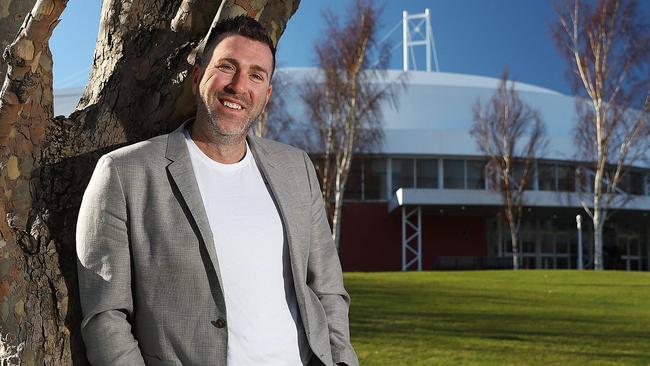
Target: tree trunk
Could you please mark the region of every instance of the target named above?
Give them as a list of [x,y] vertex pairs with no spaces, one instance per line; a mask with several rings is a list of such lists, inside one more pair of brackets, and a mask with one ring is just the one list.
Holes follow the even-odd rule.
[[[5,220],[0,221],[0,311],[3,346],[18,351],[21,344],[20,365],[87,365],[79,328],[81,318],[76,275],[75,230],[77,215],[82,196],[97,159],[110,150],[172,130],[196,112],[189,75],[193,51],[207,33],[221,3],[209,0],[187,1],[104,0],[91,77],[77,109],[70,117],[52,117],[52,74],[49,50],[44,50],[37,68],[29,80],[37,80],[37,85],[9,133],[0,161],[3,193],[0,197],[0,213]],[[270,31],[273,40],[277,42],[289,19],[297,9],[300,0],[236,0],[227,2],[221,12],[222,18],[244,13],[259,19]]]
[[342,219],[342,210],[345,187],[347,181],[347,177],[349,173],[349,163],[344,163],[343,165],[339,163],[336,169],[335,179],[334,194],[335,202],[334,200],[332,219],[332,238],[338,251],[340,247],[340,230]]
[[513,262],[513,269],[516,270],[520,269],[520,251],[518,239],[518,233],[516,229],[511,225],[510,228],[511,240],[512,244]]
[[337,187],[335,191],[335,199],[332,220],[333,232],[332,236],[337,250],[339,250],[340,246],[340,229],[342,217],[343,192],[339,189],[337,183]]
[[[18,31],[26,16],[32,8],[36,0],[17,0],[9,1],[5,0],[0,3],[0,53],[15,40]],[[0,65],[0,80],[4,80],[7,69],[7,64],[3,61]]]
[[46,148],[45,134],[52,118],[53,103],[51,54],[47,46],[48,34],[39,31],[55,22],[65,4],[60,2],[45,3],[39,0],[33,7],[31,14],[26,17],[19,31],[10,32],[15,38],[3,54],[7,66],[0,109],[0,137],[2,141],[0,182],[4,194],[0,198],[0,247],[2,251],[0,262],[0,306],[2,322],[2,348],[14,350],[10,364],[71,364],[71,347],[76,335],[65,326],[69,291],[64,275],[74,272],[74,260],[71,267],[61,265],[59,248],[51,238],[46,221],[50,213],[40,205],[43,193],[36,190],[42,178],[38,168],[44,161],[43,152]]
[[[603,198],[603,178],[606,166],[604,159],[600,158],[595,175],[594,188],[593,205],[593,218],[592,216],[594,235],[594,270],[604,270],[603,259],[603,238],[604,214],[602,198]],[[601,157],[604,150],[601,143],[599,143],[598,153]],[[601,127],[599,124],[596,131],[601,131]],[[600,139],[601,132],[598,132],[598,138]],[[596,121],[600,121],[598,117]]]
[[603,232],[604,222],[601,210],[594,208],[593,216],[594,236],[594,270],[604,270],[603,255]]

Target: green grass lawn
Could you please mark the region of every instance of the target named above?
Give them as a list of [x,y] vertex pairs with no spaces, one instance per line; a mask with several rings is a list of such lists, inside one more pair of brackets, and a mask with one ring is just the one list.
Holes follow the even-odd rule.
[[590,365],[650,365],[650,273],[602,271],[475,271],[467,272],[345,273],[346,286],[353,299],[350,315],[352,340],[362,366],[387,365]]

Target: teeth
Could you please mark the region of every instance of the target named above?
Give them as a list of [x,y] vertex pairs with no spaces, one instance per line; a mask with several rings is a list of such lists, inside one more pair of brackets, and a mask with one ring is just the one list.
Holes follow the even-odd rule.
[[227,101],[225,101],[224,100],[223,105],[229,108],[239,110],[243,108],[239,105],[239,104]]

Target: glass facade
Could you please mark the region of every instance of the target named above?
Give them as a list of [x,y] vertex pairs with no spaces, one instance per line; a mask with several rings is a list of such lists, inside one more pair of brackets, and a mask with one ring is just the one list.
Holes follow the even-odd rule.
[[417,188],[438,188],[438,159],[416,159],[416,168],[417,172],[416,185]]
[[414,188],[414,159],[391,159],[391,175],[392,187],[391,192],[394,193],[400,188]]
[[485,189],[486,185],[486,169],[487,161],[482,161],[466,160],[467,184],[467,189],[478,190]]
[[[520,231],[521,259],[522,268],[527,269],[572,269],[577,267],[577,233],[566,217],[565,219],[542,219],[526,221],[522,223]],[[507,225],[502,224],[500,230],[504,231],[499,235],[490,234],[491,237],[504,237],[501,253],[505,256],[512,256],[511,242],[509,238],[509,231]],[[495,230],[494,224],[490,230]],[[499,245],[493,241],[493,245]]]
[[571,192],[575,191],[575,186],[576,174],[574,166],[566,165],[557,165],[557,190],[564,192]]
[[538,188],[541,191],[557,191],[555,165],[546,163],[538,163],[537,166]]
[[[489,165],[487,160],[447,158],[391,158],[366,156],[353,159],[346,187],[345,200],[387,200],[400,188],[452,189],[485,190],[495,184],[492,180]],[[528,175],[526,190],[533,190],[553,192],[575,192],[578,186],[581,190],[590,191],[593,185],[593,171],[571,164],[546,162],[540,161],[533,165]],[[637,169],[627,173],[621,178],[618,187],[621,191],[635,195],[650,195],[650,173]],[[523,171],[523,164],[516,164],[514,171],[514,178],[520,177]],[[390,177],[386,174],[390,171]],[[391,185],[388,191],[389,181]]]
[[353,159],[351,164],[344,195],[345,199],[350,199],[359,200],[363,199],[363,162],[359,159]]
[[364,160],[364,199],[380,199],[384,200],[387,199],[386,171],[386,158],[374,158]]
[[443,188],[448,189],[465,189],[465,160],[449,159],[445,159],[443,162]]
[[642,172],[636,171],[630,171],[623,175],[619,184],[620,189],[627,193],[634,195],[641,195],[645,194],[644,183],[644,177]]

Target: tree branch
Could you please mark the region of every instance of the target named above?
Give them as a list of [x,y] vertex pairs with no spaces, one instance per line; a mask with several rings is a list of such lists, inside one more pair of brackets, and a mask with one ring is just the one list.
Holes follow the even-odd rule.
[[23,106],[29,101],[35,88],[38,84],[35,74],[39,66],[42,52],[46,48],[53,30],[58,23],[58,19],[67,4],[67,0],[38,0],[21,28],[15,40],[4,52],[3,57],[8,66],[7,73],[0,94],[0,145],[5,145],[11,131],[18,119]]
[[185,31],[190,32],[198,30],[206,29],[207,25],[211,23],[214,17],[212,15],[217,13],[217,11],[224,1],[202,0],[183,0],[176,14],[171,22],[170,27],[173,32]]

